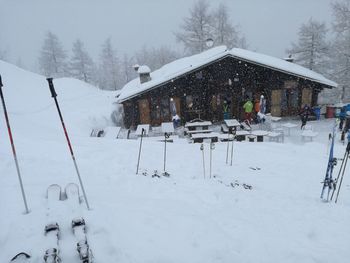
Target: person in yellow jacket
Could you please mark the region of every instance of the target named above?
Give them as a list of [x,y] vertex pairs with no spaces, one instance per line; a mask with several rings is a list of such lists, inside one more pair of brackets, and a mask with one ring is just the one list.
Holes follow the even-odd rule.
[[244,105],[243,104],[243,108],[245,112],[245,120],[249,126],[251,123],[251,118],[253,109],[253,105],[252,101],[248,98]]

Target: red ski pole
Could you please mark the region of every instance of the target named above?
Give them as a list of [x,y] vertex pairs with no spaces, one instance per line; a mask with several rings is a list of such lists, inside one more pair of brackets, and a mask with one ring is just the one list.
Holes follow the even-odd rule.
[[2,83],[1,74],[0,77],[0,95],[2,103],[4,113],[8,131],[8,133],[12,149],[14,159],[18,176],[23,199],[25,207],[25,213],[27,214],[30,212],[29,211],[25,194],[23,184],[21,175],[20,171],[17,157],[15,147],[13,138],[10,125],[8,116],[5,102],[2,90],[3,85]]
[[51,94],[51,95],[54,99],[56,106],[61,122],[64,132],[68,145],[71,155],[76,171],[79,181],[84,197],[88,211],[90,209],[88,201],[83,184],[78,167],[76,161],[71,144],[67,131],[67,130],[64,123],[62,114],[56,97],[57,97],[57,95],[54,88],[53,82],[53,78],[47,78]]

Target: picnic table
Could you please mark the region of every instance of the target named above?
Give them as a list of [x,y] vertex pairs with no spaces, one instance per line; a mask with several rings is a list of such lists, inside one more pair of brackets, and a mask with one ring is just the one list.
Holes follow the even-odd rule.
[[236,131],[236,140],[239,141],[244,141],[246,138],[246,136],[250,135],[250,132],[249,132],[245,130],[239,130],[241,131]]
[[288,123],[285,123],[281,125],[282,127],[287,129],[288,133],[288,136],[290,136],[290,130],[293,128],[295,128],[299,126],[296,124],[291,123],[287,122]]
[[212,125],[212,122],[210,121],[205,121],[199,122],[201,121],[197,121],[195,122],[188,122],[185,124],[185,128],[188,128],[190,130],[197,130],[199,128],[204,129],[208,129],[208,127]]
[[228,129],[228,130],[231,134],[233,129],[236,130],[238,126],[239,127],[241,126],[240,122],[239,122],[235,119],[226,119],[225,118],[224,123]]
[[147,136],[149,132],[150,126],[149,124],[140,124],[142,125],[138,125],[136,130],[135,135],[140,136],[142,135],[142,129],[144,129],[144,135]]
[[171,122],[163,122],[161,125],[161,129],[163,133],[171,134],[174,133],[174,124]]
[[263,130],[254,130],[256,131],[252,131],[251,134],[257,137],[257,142],[263,142],[263,137],[268,135],[268,132]]
[[193,134],[192,137],[191,137],[194,143],[202,143],[204,139],[211,139],[212,142],[218,142],[218,140],[219,134],[217,133],[196,133],[198,134]]

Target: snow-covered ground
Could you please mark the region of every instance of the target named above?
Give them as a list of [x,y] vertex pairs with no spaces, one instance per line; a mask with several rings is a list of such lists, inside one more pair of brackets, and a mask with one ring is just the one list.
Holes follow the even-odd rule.
[[[284,143],[265,142],[261,143],[235,142],[233,166],[225,165],[226,143],[217,143],[213,155],[213,178],[203,178],[202,155],[199,144],[188,144],[184,139],[168,144],[168,160],[167,167],[171,177],[151,178],[154,169],[162,171],[164,143],[145,139],[140,164],[142,171],[147,169],[149,176],[135,175],[139,140],[96,138],[88,137],[92,128],[106,126],[112,108],[113,94],[101,91],[73,79],[59,79],[54,81],[62,111],[70,136],[92,210],[88,211],[81,204],[81,212],[87,223],[88,238],[97,262],[285,262],[346,262],[350,257],[350,171],[346,172],[343,187],[337,204],[320,202],[319,196],[328,158],[327,148],[328,136],[333,120],[325,120],[310,123],[319,134],[313,142],[302,142],[299,129],[294,129]],[[59,183],[62,187],[71,182],[78,182],[56,110],[44,77],[23,71],[8,64],[0,62],[0,73],[3,77],[4,89],[24,184],[31,212],[25,215],[13,159],[2,112],[0,118],[0,227],[0,262],[8,262],[10,258],[20,251],[30,252],[33,262],[41,262],[46,246],[46,241],[43,231],[48,219],[46,189],[51,183]],[[70,227],[71,220],[75,215],[65,201],[61,201],[54,213],[54,218],[61,226],[61,254],[63,262],[78,262],[75,246],[75,240]],[[342,158],[345,148],[337,139],[335,147],[336,156]],[[205,143],[205,155],[207,163],[207,176],[209,172],[209,145]],[[252,190],[243,188],[242,183],[252,185]]]

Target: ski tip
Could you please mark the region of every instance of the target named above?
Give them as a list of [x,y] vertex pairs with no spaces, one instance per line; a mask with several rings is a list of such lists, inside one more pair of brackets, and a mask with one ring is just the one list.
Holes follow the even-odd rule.
[[23,259],[27,259],[31,258],[31,256],[25,252],[21,252],[19,253],[12,258],[10,262],[16,262],[18,260]]

